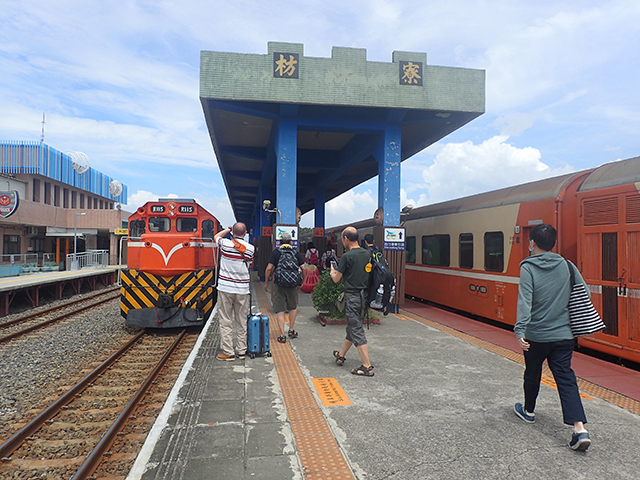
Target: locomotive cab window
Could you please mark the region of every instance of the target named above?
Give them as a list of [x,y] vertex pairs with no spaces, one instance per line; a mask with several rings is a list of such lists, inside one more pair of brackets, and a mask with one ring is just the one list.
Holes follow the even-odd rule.
[[459,235],[459,268],[472,269],[473,267],[473,234],[469,233],[464,233]]
[[144,220],[132,220],[129,224],[129,236],[135,238],[141,237],[141,235],[145,233],[146,226]]
[[170,223],[169,218],[163,217],[149,217],[149,232],[168,232],[170,229]]
[[406,264],[412,263],[416,263],[416,236],[406,237]]
[[422,237],[422,264],[426,265],[443,266],[450,266],[450,235],[430,235]]
[[214,222],[211,220],[204,220],[202,223],[202,237],[206,239],[213,239],[214,233]]
[[486,271],[501,272],[504,270],[504,236],[502,232],[488,232],[484,234],[485,269]]
[[197,218],[189,217],[185,217],[181,218],[178,218],[177,223],[177,232],[190,232],[192,233],[197,231]]

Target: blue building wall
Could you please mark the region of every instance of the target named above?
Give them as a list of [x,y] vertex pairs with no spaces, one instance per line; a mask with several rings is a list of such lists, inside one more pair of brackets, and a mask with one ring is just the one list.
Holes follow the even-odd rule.
[[128,190],[127,186],[123,184],[123,192],[116,198],[109,193],[109,184],[114,179],[92,168],[80,175],[73,169],[71,157],[45,144],[35,141],[0,141],[0,173],[11,174],[29,174],[40,175],[97,195],[108,198],[123,204],[127,204]]

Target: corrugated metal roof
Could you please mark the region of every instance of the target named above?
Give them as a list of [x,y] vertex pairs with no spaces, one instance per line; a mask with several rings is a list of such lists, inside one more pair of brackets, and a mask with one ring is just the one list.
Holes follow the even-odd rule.
[[580,187],[578,191],[590,191],[602,188],[612,187],[632,183],[640,182],[640,157],[635,157],[630,159],[608,163],[594,170],[585,180]]

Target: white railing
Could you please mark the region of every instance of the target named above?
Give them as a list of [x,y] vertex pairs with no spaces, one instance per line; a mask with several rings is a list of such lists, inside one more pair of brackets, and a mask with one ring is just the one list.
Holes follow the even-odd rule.
[[66,270],[69,271],[83,269],[105,267],[109,265],[109,250],[94,250],[76,254],[68,254],[66,257]]
[[30,264],[36,266],[38,262],[38,254],[5,254],[0,256],[0,263],[5,264],[29,265]]

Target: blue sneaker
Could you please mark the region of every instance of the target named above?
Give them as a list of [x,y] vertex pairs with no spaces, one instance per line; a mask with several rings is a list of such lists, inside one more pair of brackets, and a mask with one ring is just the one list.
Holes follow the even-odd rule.
[[572,438],[569,445],[573,450],[580,451],[586,451],[589,447],[591,443],[590,436],[586,430],[583,430],[577,433],[573,433]]
[[529,413],[525,411],[523,404],[519,403],[515,403],[514,410],[517,416],[523,420],[524,422],[529,423],[531,424],[535,422],[535,414],[533,413]]

